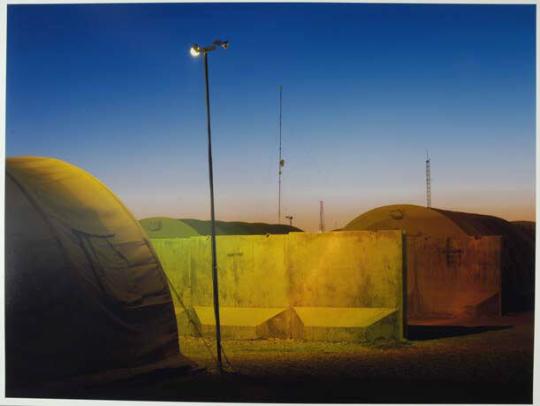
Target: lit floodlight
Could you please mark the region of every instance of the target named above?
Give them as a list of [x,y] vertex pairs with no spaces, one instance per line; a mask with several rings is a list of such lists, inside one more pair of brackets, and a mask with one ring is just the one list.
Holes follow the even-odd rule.
[[200,47],[197,45],[195,44],[190,48],[190,52],[191,56],[196,57],[200,55]]

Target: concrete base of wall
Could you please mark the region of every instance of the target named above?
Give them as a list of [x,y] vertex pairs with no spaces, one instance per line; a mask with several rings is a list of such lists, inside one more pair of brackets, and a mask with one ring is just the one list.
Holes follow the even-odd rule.
[[498,292],[491,295],[487,295],[477,299],[471,304],[465,307],[464,314],[471,317],[494,316],[501,316],[501,296]]
[[283,311],[261,324],[257,325],[257,334],[262,338],[279,338],[288,339],[286,338],[301,339],[303,336],[303,329],[304,327],[294,308],[290,307]]
[[399,338],[399,333],[395,329],[397,313],[397,309],[385,308],[344,308],[322,307],[294,307],[304,327],[303,332],[303,339],[309,341],[323,341],[370,342],[378,339]]
[[[290,311],[286,308],[250,308],[228,307],[220,307],[220,316],[221,334],[223,338],[244,339],[271,338],[288,338],[294,329],[291,329],[291,316]],[[215,336],[215,319],[213,307],[201,306],[196,306],[186,311],[181,311],[177,313],[180,335],[198,335],[198,330],[204,336]]]
[[[234,339],[281,338],[303,339],[308,341],[361,342],[370,342],[380,339],[399,339],[401,333],[396,330],[398,313],[397,309],[385,308],[346,308],[322,307],[255,308],[221,307],[220,312],[222,337]],[[187,310],[177,311],[177,317],[180,335],[198,336],[201,332],[203,336],[215,336],[215,321],[213,307],[201,306],[196,306]]]
[[458,295],[454,294],[452,297],[454,304],[449,308],[450,312],[444,313],[436,313],[432,312],[419,315],[414,313],[409,315],[408,320],[409,324],[428,324],[447,325],[449,320],[466,318],[471,320],[478,318],[480,324],[484,317],[492,317],[501,315],[501,297],[500,292],[482,293],[480,292],[475,295],[468,293]]

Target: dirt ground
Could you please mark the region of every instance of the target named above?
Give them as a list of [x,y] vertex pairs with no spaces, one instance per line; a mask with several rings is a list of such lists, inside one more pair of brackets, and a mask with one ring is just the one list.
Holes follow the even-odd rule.
[[114,399],[261,402],[320,402],[381,403],[532,403],[533,343],[533,314],[521,314],[488,321],[482,325],[455,321],[453,326],[438,327],[430,325],[410,326],[408,332],[410,339],[402,343],[379,342],[372,345],[345,343],[323,343],[283,340],[223,341],[223,347],[230,364],[222,376],[216,373],[214,361],[205,344],[212,345],[212,339],[181,338],[182,352],[201,367],[188,374],[171,371],[144,377],[78,394],[76,397]]

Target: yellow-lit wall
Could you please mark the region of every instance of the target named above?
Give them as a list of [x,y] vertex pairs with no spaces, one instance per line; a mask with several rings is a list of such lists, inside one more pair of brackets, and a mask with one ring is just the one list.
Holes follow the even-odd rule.
[[402,237],[400,231],[389,231],[367,232],[352,231],[348,232],[314,233],[299,233],[290,235],[287,247],[287,262],[290,291],[290,303],[294,306],[364,307],[382,307],[397,308],[401,306],[403,265],[402,252]]
[[[289,307],[388,308],[398,310],[396,331],[402,331],[403,309],[407,309],[409,319],[452,317],[467,311],[487,308],[482,303],[493,297],[488,303],[488,311],[498,313],[500,308],[501,266],[501,237],[463,237],[465,238],[403,237],[400,231],[343,231],[324,233],[291,233],[287,235],[252,236],[217,236],[220,302],[222,306],[237,307],[282,308]],[[185,306],[212,306],[211,254],[209,237],[193,237],[182,239],[155,239],[151,241],[174,288],[180,295]],[[405,285],[407,306],[403,304]]]
[[[350,232],[309,233],[291,233],[287,235],[252,236],[217,236],[217,245],[219,277],[220,304],[224,306],[249,307],[323,306],[334,307],[379,307],[402,308],[403,273],[402,236],[401,231],[354,231]],[[153,239],[152,243],[171,282],[186,304],[208,306],[212,304],[211,260],[210,237],[193,237],[185,239]]]
[[[242,307],[283,307],[288,305],[288,292],[286,259],[287,235],[279,235],[257,236],[217,236],[217,252],[220,300],[221,306]],[[206,306],[212,305],[211,254],[209,237],[195,237],[189,239],[190,269],[182,272],[189,272],[191,277],[192,301],[193,305]],[[158,250],[158,256],[163,254]]]

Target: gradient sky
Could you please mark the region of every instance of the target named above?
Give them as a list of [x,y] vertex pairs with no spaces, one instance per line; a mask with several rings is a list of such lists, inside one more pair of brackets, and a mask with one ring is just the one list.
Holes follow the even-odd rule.
[[209,200],[202,60],[192,58],[187,51],[192,42],[206,44],[217,38],[231,40],[231,49],[209,55],[213,124],[216,212],[218,219],[277,222],[277,189],[279,85],[284,85],[283,131],[285,167],[283,177],[283,215],[294,215],[294,224],[311,231],[318,229],[319,200],[324,200],[327,228],[341,227],[361,212],[381,205],[397,203],[425,204],[425,149],[432,157],[433,207],[492,214],[509,219],[535,219],[535,6],[527,5],[239,4],[142,4],[127,5],[8,5],[6,156],[33,155],[58,157],[84,168],[106,183],[139,218],[157,215],[209,219]]

